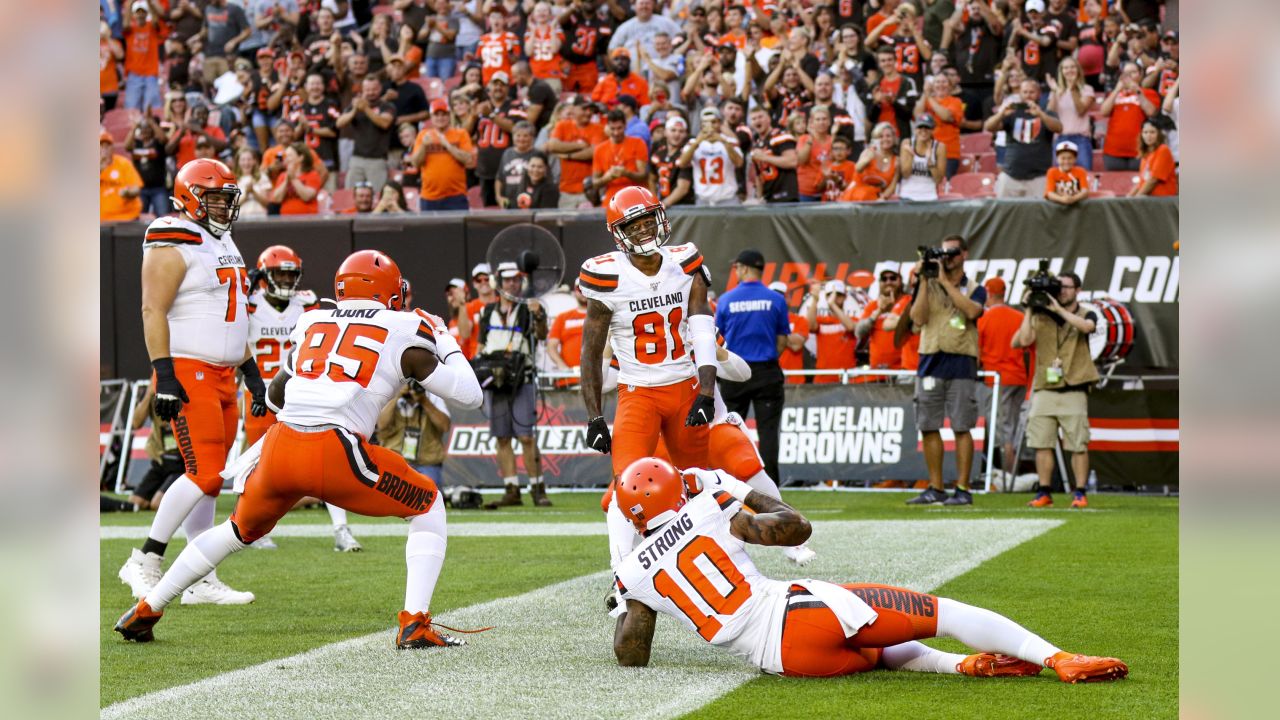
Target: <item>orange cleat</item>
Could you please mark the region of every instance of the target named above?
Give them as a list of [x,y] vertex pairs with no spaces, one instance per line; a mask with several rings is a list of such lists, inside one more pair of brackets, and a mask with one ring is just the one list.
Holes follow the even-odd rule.
[[398,613],[398,619],[400,627],[395,643],[398,649],[413,649],[433,647],[450,647],[464,645],[466,641],[435,631],[432,627],[431,615],[425,612],[411,613],[403,610]]
[[1051,495],[1047,493],[1040,493],[1033,500],[1027,503],[1028,507],[1038,508],[1053,507],[1053,500]]
[[1046,660],[1045,665],[1055,671],[1063,682],[1074,684],[1080,682],[1097,682],[1121,679],[1127,676],[1129,671],[1125,663],[1115,658],[1090,656],[1062,652]]
[[163,615],[163,611],[153,611],[143,598],[118,620],[113,629],[118,632],[128,641],[135,641],[140,643],[154,641],[153,628]]
[[1088,507],[1088,503],[1087,496],[1083,494],[1076,494],[1073,499],[1070,507],[1075,509],[1086,508]]
[[1034,676],[1039,674],[1043,668],[1039,665],[1006,655],[987,653],[983,653],[968,656],[956,666],[957,671],[962,674],[974,677],[1011,677]]

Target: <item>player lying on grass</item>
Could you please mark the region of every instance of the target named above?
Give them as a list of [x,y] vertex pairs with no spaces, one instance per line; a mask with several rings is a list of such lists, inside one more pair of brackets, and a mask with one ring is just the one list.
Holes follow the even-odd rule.
[[118,621],[114,629],[130,641],[149,642],[166,606],[185,589],[212,571],[224,559],[266,535],[302,496],[314,496],[361,515],[401,518],[407,519],[405,607],[400,613],[396,647],[409,648],[459,645],[463,642],[433,630],[429,605],[446,553],[445,509],[434,481],[411,468],[399,453],[367,443],[379,412],[409,377],[445,399],[463,407],[478,408],[483,396],[473,371],[441,319],[420,311],[402,312],[406,286],[394,261],[378,251],[364,250],[349,256],[336,275],[337,307],[308,311],[301,316],[289,340],[295,349],[269,387],[268,398],[279,414],[261,442],[261,456],[230,519],[193,539],[156,586]]
[[[778,581],[761,575],[745,551],[745,544],[798,545],[812,533],[809,521],[783,501],[756,491],[721,471],[691,470],[680,473],[660,458],[644,458],[631,464],[616,481],[615,501],[645,538],[616,569],[615,582],[627,607],[615,630],[614,649],[620,666],[645,666],[649,660],[657,612],[678,618],[707,641],[740,656],[769,673],[801,677],[834,677],[878,668],[988,677],[1036,675],[1044,666],[1052,668],[1064,682],[1115,680],[1126,676],[1129,668],[1118,659],[1067,653],[1005,617],[958,601],[889,586],[865,583],[835,584],[813,580]],[[971,656],[942,652],[916,641],[934,637],[951,637],[979,651]]]

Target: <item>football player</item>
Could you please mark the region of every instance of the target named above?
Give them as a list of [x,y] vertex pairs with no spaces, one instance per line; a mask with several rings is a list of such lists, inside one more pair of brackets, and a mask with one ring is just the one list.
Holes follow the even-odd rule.
[[433,629],[429,605],[444,559],[446,540],[444,505],[434,481],[412,469],[399,453],[368,443],[379,412],[409,377],[419,381],[428,391],[465,408],[479,408],[483,395],[473,371],[441,319],[421,311],[401,312],[405,284],[395,263],[380,251],[364,250],[347,257],[336,275],[337,308],[308,311],[299,320],[290,340],[294,348],[271,384],[269,398],[279,418],[262,439],[257,466],[246,479],[243,494],[229,520],[194,539],[152,591],[121,617],[114,628],[128,640],[149,642],[166,606],[186,587],[214,569],[221,561],[267,534],[300,497],[314,496],[363,515],[403,517],[410,522],[406,550],[407,577],[404,609],[398,615],[397,648],[447,647],[464,643]]
[[[1118,659],[1067,653],[1005,617],[955,600],[884,585],[864,583],[836,584],[813,580],[780,581],[761,575],[744,549],[746,544],[796,545],[810,537],[810,522],[783,501],[757,491],[721,471],[689,470],[682,474],[660,458],[643,458],[628,466],[614,484],[617,504],[644,539],[615,571],[615,583],[627,606],[615,629],[614,650],[620,666],[643,666],[648,663],[657,612],[672,616],[712,644],[726,649],[769,673],[801,677],[832,677],[882,668],[988,677],[1033,675],[1051,667],[1064,682],[1115,680],[1126,676],[1129,668]],[[952,637],[979,652],[969,655],[946,653],[917,642],[932,637]]]
[[[697,248],[693,244],[665,247],[671,233],[664,207],[646,187],[632,186],[615,193],[607,207],[607,224],[619,250],[585,261],[579,278],[582,292],[588,299],[583,334],[582,393],[588,417],[587,445],[611,457],[614,478],[633,461],[653,454],[661,436],[674,460],[680,467],[705,467],[710,425],[715,416],[716,330],[708,298],[710,275]],[[601,411],[603,352],[607,337],[619,366],[619,396],[614,421],[614,437]],[[611,503],[608,512],[611,545],[622,545],[632,537]]]
[[[316,293],[309,290],[299,290],[303,271],[302,261],[295,251],[285,245],[275,245],[264,250],[258,258],[256,269],[250,273],[250,285],[253,289],[248,301],[250,349],[264,382],[270,382],[275,376],[290,349],[289,338],[301,314],[320,307]],[[326,504],[334,528],[335,552],[360,552],[362,547],[349,530],[346,510],[331,504]],[[244,411],[244,449],[254,446],[276,420],[275,413],[269,411],[261,416],[252,416],[247,395]],[[263,538],[256,546],[275,547],[270,538]]]
[[[153,370],[154,408],[160,419],[171,424],[186,471],[164,495],[142,548],[135,548],[117,574],[137,598],[144,597],[161,578],[161,561],[171,537],[181,523],[189,539],[212,527],[215,507],[223,480],[220,474],[235,436],[238,419],[236,369],[240,370],[249,391],[251,415],[266,414],[266,387],[248,350],[248,272],[229,231],[239,214],[240,189],[232,172],[220,161],[200,158],[184,165],[175,178],[173,202],[180,215],[156,218],[145,231],[141,280],[144,335]],[[181,599],[183,603],[243,604],[253,601],[253,593],[234,591],[210,572],[205,580],[193,582]]]

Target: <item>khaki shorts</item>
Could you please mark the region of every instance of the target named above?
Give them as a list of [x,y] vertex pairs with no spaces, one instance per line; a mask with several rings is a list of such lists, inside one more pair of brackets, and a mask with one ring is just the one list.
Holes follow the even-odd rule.
[[1060,392],[1041,390],[1033,393],[1026,434],[1027,446],[1036,449],[1051,449],[1055,447],[1059,428],[1062,432],[1062,445],[1065,452],[1081,452],[1087,450],[1089,439],[1087,393],[1082,391]]

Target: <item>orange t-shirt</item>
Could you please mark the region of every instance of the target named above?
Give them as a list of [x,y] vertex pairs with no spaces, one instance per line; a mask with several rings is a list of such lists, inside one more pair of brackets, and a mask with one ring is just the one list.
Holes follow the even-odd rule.
[[515,34],[509,31],[504,31],[499,33],[488,33],[481,36],[476,49],[476,55],[481,62],[483,84],[487,85],[495,73],[501,71],[507,74],[510,81],[512,61],[519,55],[520,46],[519,41]]
[[525,36],[525,41],[529,51],[529,59],[530,69],[534,77],[544,79],[559,79],[563,77],[563,60],[556,48],[556,39],[562,44],[565,38],[564,34],[558,25],[549,24],[543,27],[529,26]]
[[[268,148],[264,153],[262,158],[261,165],[264,169],[268,168],[273,165],[277,157],[282,155],[287,146],[276,145]],[[313,167],[318,167],[322,166],[323,162],[313,148],[307,148],[312,158]]]
[[919,333],[912,333],[902,347],[902,369],[911,370],[916,370],[919,366],[919,354],[918,350],[921,337]]
[[[427,145],[425,158],[420,171],[421,183],[420,198],[433,201],[466,194],[466,168],[446,151],[442,145],[432,143]],[[459,149],[466,151],[473,151],[474,147],[468,133],[458,128],[447,128],[444,132],[445,139]],[[423,144],[428,142],[428,137],[439,131],[432,126],[419,132],[414,145],[414,153]]]
[[478,349],[479,325],[479,316],[481,311],[487,303],[483,300],[479,298],[474,298],[466,303],[464,310],[470,317],[472,321],[472,331],[470,337],[463,341],[460,341],[460,348],[465,356],[469,359],[474,357]]
[[949,96],[935,102],[946,108],[952,114],[952,123],[944,122],[927,103],[928,113],[934,117],[936,125],[934,132],[934,139],[946,146],[946,158],[951,159],[957,159],[961,157],[960,135],[960,121],[964,119],[965,104],[958,97]]
[[[1138,157],[1138,141],[1142,126],[1147,117],[1141,106],[1137,93],[1121,92],[1116,98],[1108,123],[1107,131],[1104,140],[1103,153],[1114,157],[1131,158]],[[1140,92],[1158,108],[1161,104],[1161,100],[1155,91],[1143,88]]]
[[150,76],[159,76],[159,52],[161,40],[158,26],[153,22],[140,25],[130,24],[125,30],[125,69],[127,75]]
[[[885,369],[900,369],[902,362],[902,349],[894,346],[894,331],[884,329],[886,318],[882,315],[876,321],[868,339],[869,363],[872,368]],[[905,295],[897,300],[890,312],[902,318],[909,312],[911,296]],[[878,307],[878,299],[871,301],[864,309],[858,320],[869,319]]]
[[138,219],[143,206],[140,197],[124,198],[119,191],[127,187],[141,188],[143,183],[131,161],[123,155],[115,154],[107,168],[100,171],[100,221],[124,221]]
[[[564,142],[584,141],[596,147],[605,140],[603,129],[599,124],[589,123],[584,127],[579,125],[572,119],[563,119],[558,121],[551,134],[552,138]],[[592,174],[592,162],[561,158],[560,192],[566,193],[580,194],[584,192],[583,181]]]
[[112,52],[111,41],[105,40],[100,40],[100,95],[106,95],[119,92],[120,86],[120,80],[117,62]]
[[586,314],[584,309],[574,308],[559,314],[549,332],[548,337],[557,339],[561,342],[560,354],[565,363],[572,367],[580,366],[581,359],[581,342]]
[[[850,159],[839,163],[830,163],[827,169],[826,178],[823,193],[823,202],[830,202],[838,200],[848,186],[857,176],[855,163]],[[839,177],[838,185],[832,185],[832,175]]]
[[745,49],[748,38],[746,33],[739,29],[735,32],[731,32],[721,36],[716,43],[720,46],[727,44],[731,44],[740,51]]
[[873,161],[861,173],[856,175],[853,182],[840,196],[841,201],[850,202],[875,201],[881,198],[880,192],[890,184],[897,171],[897,154],[891,156],[890,168],[882,173],[878,161]]
[[[782,370],[804,370],[803,355],[803,350],[794,350],[784,347],[779,356],[778,364]],[[803,316],[789,312],[790,333],[798,334],[807,340],[810,330],[807,319]],[[788,376],[785,381],[789,384],[804,384],[806,376]]]
[[1176,170],[1176,164],[1170,149],[1167,145],[1162,145],[1142,159],[1140,173],[1143,183],[1153,178],[1157,179],[1157,183],[1150,194],[1152,196],[1178,196],[1178,176]]
[[887,38],[895,32],[898,26],[897,20],[890,20],[891,15],[887,15],[882,11],[878,11],[867,19],[866,24],[866,34],[870,34],[877,27],[883,23],[888,22],[883,31],[880,37]]
[[[319,175],[315,170],[298,174],[298,179],[306,186],[316,190],[317,194],[309,201],[302,201],[291,187],[287,192],[284,199],[281,203],[280,215],[296,215],[317,214],[319,210],[319,191],[323,185]],[[279,188],[282,184],[288,181],[288,172],[278,175],[274,187]]]
[[[854,333],[846,330],[842,324],[833,315],[817,315],[817,332],[815,369],[851,369],[855,366],[856,337]],[[819,375],[814,377],[814,383],[839,383],[841,378],[837,375]]]
[[[179,168],[196,159],[196,137],[187,132],[180,140],[175,157],[176,166]],[[207,125],[203,131],[207,136],[223,141],[227,140],[225,134],[219,126]]]
[[830,152],[833,136],[829,135],[825,140],[815,140],[812,135],[806,134],[801,137],[798,146],[812,143],[811,149],[808,161],[796,167],[797,174],[799,194],[809,196],[821,196],[825,186],[824,171]]
[[1079,166],[1074,166],[1071,171],[1065,173],[1056,167],[1051,167],[1046,175],[1045,195],[1054,192],[1065,195],[1072,195],[1089,187],[1088,172]]
[[[1028,384],[1028,376],[1025,359],[1025,350],[1012,348],[1012,341],[1023,321],[1023,313],[1007,305],[1001,305],[987,308],[977,322],[981,369],[999,373],[1002,386],[1024,386]],[[984,379],[988,386],[993,385],[994,380],[989,377]]]
[[[608,140],[596,146],[591,173],[601,175],[617,164],[633,172],[643,170],[648,159],[648,149],[644,141],[638,138],[627,136],[620,145]],[[601,205],[606,207],[613,195],[623,188],[641,184],[624,176],[620,176],[607,183],[601,198]]]
[[592,91],[592,99],[597,102],[601,102],[611,106],[617,103],[618,95],[629,94],[637,100],[638,105],[642,107],[650,103],[648,82],[641,76],[633,72],[620,82],[613,73],[607,74],[600,80]]

